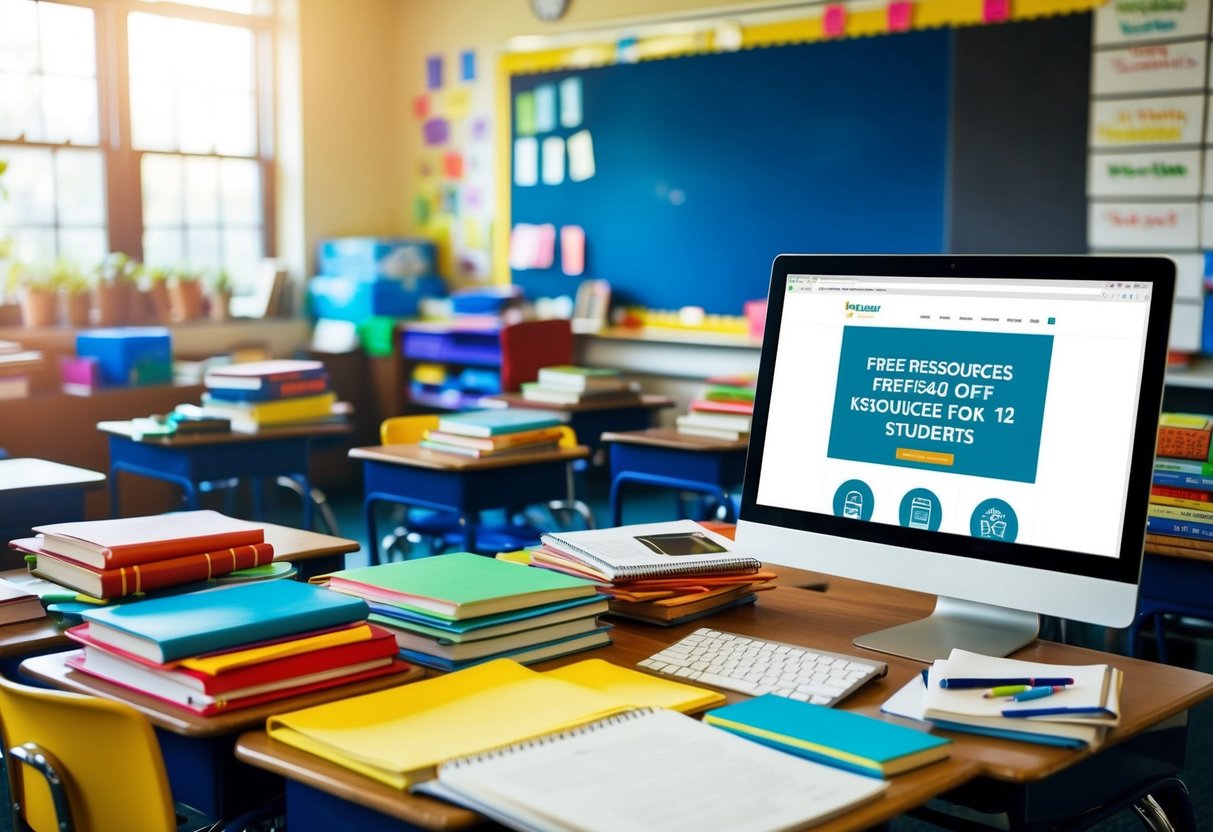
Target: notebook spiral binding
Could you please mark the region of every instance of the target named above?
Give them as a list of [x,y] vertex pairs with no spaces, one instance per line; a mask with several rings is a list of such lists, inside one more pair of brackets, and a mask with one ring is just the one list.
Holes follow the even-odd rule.
[[439,766],[439,770],[454,769],[470,766],[533,748],[554,744],[570,738],[650,715],[658,711],[658,708],[649,706],[630,710],[571,728],[480,752],[442,762]]
[[642,566],[613,566],[587,550],[555,535],[540,534],[540,541],[545,544],[552,543],[557,547],[575,553],[609,574],[613,572],[616,580],[631,580],[668,577],[689,574],[701,575],[708,574],[752,574],[761,570],[762,564],[758,559],[734,556],[705,561],[672,564],[664,567]]

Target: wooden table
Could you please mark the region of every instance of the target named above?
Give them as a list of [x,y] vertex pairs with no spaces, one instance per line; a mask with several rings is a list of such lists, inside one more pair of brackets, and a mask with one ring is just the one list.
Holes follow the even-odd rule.
[[379,562],[376,506],[383,502],[456,513],[462,517],[465,551],[476,551],[476,515],[483,510],[568,499],[568,465],[589,455],[585,446],[527,453],[518,453],[477,459],[430,450],[415,444],[358,447],[350,449],[349,456],[363,461],[364,481],[364,513],[368,539],[376,550],[371,553],[372,562]]
[[[316,423],[267,428],[255,433],[224,432],[142,437],[131,421],[104,421],[97,424],[98,430],[107,435],[110,455],[110,516],[118,516],[120,502],[118,473],[123,472],[175,483],[183,489],[186,508],[200,508],[199,495],[205,484],[227,480],[268,476],[289,478],[298,484],[304,497],[302,527],[311,529],[313,509],[310,481],[308,477],[311,443],[317,439],[351,434],[352,428],[348,423]],[[260,493],[255,487],[253,517],[261,516]]]
[[0,536],[5,540],[30,535],[32,527],[45,524],[81,520],[85,518],[85,492],[105,487],[106,475],[101,472],[37,458],[0,458]]
[[[1123,669],[1122,723],[1098,751],[1075,750],[934,730],[954,740],[950,759],[893,777],[885,796],[818,827],[823,830],[863,829],[904,813],[939,795],[959,806],[977,799],[997,802],[1019,828],[1036,821],[1035,812],[1058,813],[1064,818],[1118,798],[1133,779],[1156,777],[1181,766],[1186,710],[1213,694],[1213,675],[1053,643],[1037,642],[1013,655],[1016,659],[1071,664],[1110,662]],[[851,644],[852,638],[877,628],[923,617],[934,607],[932,596],[831,577],[829,592],[812,592],[792,585],[820,582],[824,576],[804,573],[760,595],[758,604],[736,608],[698,622],[667,628],[617,621],[613,646],[535,665],[540,670],[596,656],[629,667],[704,624],[733,632],[875,658],[888,663],[889,673],[846,699],[842,706],[876,718],[928,731],[927,724],[881,714],[880,705],[926,666],[915,661],[868,652]],[[294,832],[347,816],[358,829],[399,829],[402,821],[436,829],[461,827],[470,821],[463,811],[381,786],[362,776],[270,739],[262,729],[242,735],[235,748],[238,758],[287,777],[288,818]],[[729,693],[730,702],[745,697]]]
[[734,520],[734,510],[727,489],[739,485],[743,479],[748,442],[744,440],[729,441],[681,434],[674,428],[651,428],[645,430],[603,433],[602,442],[610,446],[610,464],[611,476],[610,503],[613,526],[622,524],[622,500],[624,485],[640,484],[707,495],[724,508],[725,520]]

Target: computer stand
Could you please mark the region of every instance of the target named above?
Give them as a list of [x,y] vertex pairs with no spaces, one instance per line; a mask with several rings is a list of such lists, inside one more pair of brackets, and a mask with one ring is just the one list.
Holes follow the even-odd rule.
[[927,662],[947,658],[954,647],[990,656],[1004,656],[1034,641],[1039,634],[1040,622],[1038,614],[940,596],[932,614],[925,618],[857,637],[852,641],[855,645],[876,651]]

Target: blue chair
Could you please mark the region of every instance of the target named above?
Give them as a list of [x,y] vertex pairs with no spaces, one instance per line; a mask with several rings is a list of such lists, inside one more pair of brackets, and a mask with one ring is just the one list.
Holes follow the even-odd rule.
[[1208,589],[1213,583],[1213,561],[1169,555],[1147,553],[1144,557],[1140,584],[1137,616],[1129,631],[1128,653],[1138,657],[1142,630],[1147,623],[1152,623],[1159,662],[1168,663],[1167,633],[1168,617],[1175,616],[1200,619],[1213,622],[1213,596]]

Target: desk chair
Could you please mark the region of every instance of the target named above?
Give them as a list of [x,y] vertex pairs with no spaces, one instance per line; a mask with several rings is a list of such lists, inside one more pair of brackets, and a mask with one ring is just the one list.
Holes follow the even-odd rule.
[[1213,561],[1148,553],[1144,554],[1140,584],[1137,616],[1129,630],[1128,651],[1130,656],[1139,657],[1141,633],[1145,624],[1152,622],[1157,649],[1157,660],[1161,663],[1168,663],[1167,629],[1169,616],[1179,616],[1213,622],[1213,599],[1208,590],[1213,577]]
[[80,694],[28,686],[0,677],[0,711],[5,749],[0,761],[7,770],[13,828],[19,832],[71,832],[75,830],[137,829],[146,832],[259,828],[254,826],[260,819],[274,824],[278,807],[239,818],[225,826],[187,806],[173,802],[161,752],[149,720],[129,705]]

